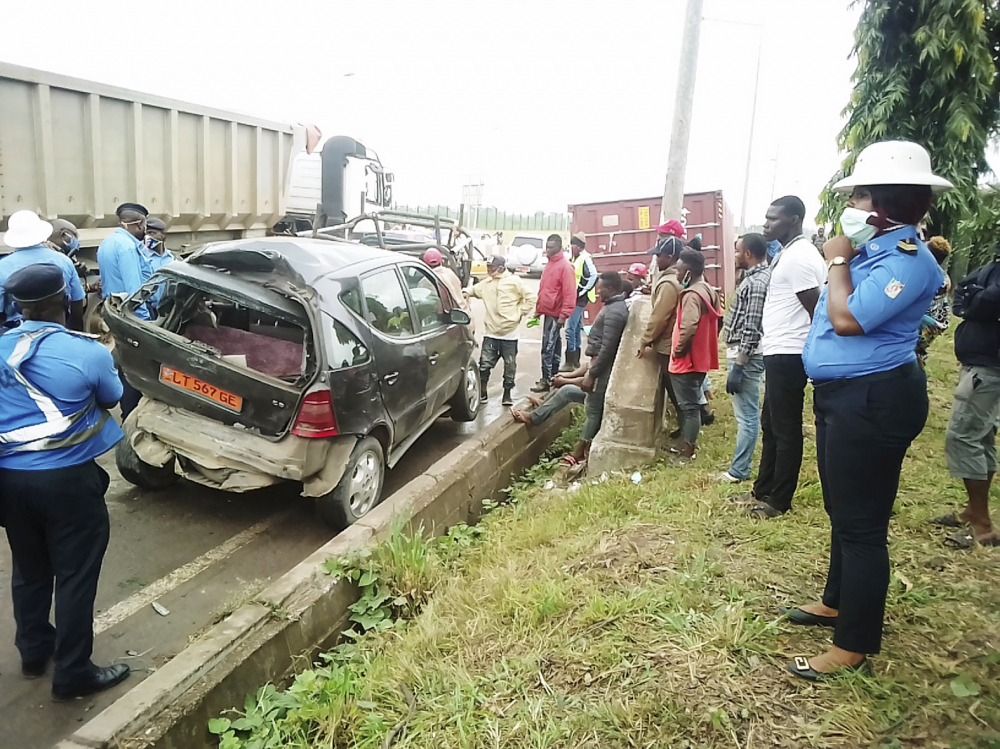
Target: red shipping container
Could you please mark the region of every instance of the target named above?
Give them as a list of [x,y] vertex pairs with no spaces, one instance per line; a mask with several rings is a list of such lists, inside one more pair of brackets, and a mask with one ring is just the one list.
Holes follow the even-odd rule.
[[[582,232],[586,235],[586,248],[592,255],[598,271],[624,271],[635,261],[650,266],[656,261],[648,252],[657,242],[655,228],[659,223],[661,197],[654,198],[568,205],[571,216],[571,234]],[[680,219],[686,226],[688,239],[698,234],[702,234],[702,250],[706,259],[706,280],[728,298],[735,286],[734,233],[733,217],[720,191],[686,194],[684,198],[685,215]],[[584,325],[592,324],[600,305],[594,303],[585,310]]]

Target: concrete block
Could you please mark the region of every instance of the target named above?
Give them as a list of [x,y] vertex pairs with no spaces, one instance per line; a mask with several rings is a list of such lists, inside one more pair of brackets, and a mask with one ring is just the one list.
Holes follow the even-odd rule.
[[649,319],[652,302],[643,296],[632,304],[629,317],[609,380],[602,426],[592,445],[587,471],[594,476],[604,471],[630,469],[655,458],[655,447],[662,420],[660,390],[660,372],[658,364],[653,357],[637,359],[635,355]]

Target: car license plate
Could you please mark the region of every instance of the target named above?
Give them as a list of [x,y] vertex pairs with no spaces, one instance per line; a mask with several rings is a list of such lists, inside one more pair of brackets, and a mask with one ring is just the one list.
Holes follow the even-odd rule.
[[192,393],[232,411],[239,413],[242,408],[243,398],[205,382],[197,378],[167,366],[161,365],[159,378],[161,382]]
[[522,273],[526,273],[530,272],[530,267],[521,266],[519,267],[518,267],[517,271]]

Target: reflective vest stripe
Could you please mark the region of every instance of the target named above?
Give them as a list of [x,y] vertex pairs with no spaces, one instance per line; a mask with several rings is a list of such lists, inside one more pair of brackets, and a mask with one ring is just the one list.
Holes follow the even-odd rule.
[[97,424],[73,434],[58,438],[87,415],[96,403],[92,399],[76,412],[65,416],[49,396],[32,384],[20,371],[20,365],[35,352],[40,341],[60,328],[45,328],[25,333],[10,333],[19,336],[14,349],[6,361],[16,379],[24,388],[41,412],[45,422],[0,433],[0,453],[50,450],[82,443],[100,432],[107,420],[106,411]]

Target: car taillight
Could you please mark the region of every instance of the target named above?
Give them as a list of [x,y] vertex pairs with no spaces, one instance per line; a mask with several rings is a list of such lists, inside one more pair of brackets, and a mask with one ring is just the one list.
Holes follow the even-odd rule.
[[323,438],[335,436],[339,434],[332,402],[331,392],[327,389],[317,389],[307,393],[302,402],[291,433],[298,436],[309,438]]

